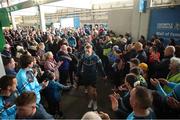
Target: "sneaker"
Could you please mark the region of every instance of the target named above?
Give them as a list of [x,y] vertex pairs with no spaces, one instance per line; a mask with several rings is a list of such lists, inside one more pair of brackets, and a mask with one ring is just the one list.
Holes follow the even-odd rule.
[[77,85],[75,84],[72,85],[73,88],[77,88]]
[[86,88],[84,92],[85,93],[86,93],[87,95],[88,91]]
[[88,103],[88,108],[91,108],[93,104],[93,100],[90,100],[89,105]]
[[93,104],[93,109],[94,111],[97,110],[98,106],[97,108],[97,101],[94,101]]

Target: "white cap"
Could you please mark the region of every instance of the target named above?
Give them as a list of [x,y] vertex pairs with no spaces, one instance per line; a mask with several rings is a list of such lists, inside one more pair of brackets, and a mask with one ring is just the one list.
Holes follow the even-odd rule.
[[114,45],[112,49],[115,50],[119,49],[119,46],[118,45]]

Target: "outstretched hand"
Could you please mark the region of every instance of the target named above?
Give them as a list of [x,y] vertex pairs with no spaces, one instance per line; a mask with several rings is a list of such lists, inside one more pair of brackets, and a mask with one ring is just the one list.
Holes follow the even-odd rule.
[[49,82],[49,81],[44,80],[42,83],[42,85],[43,89],[48,86]]
[[159,78],[158,81],[164,85],[167,85],[168,83],[168,81],[167,80],[163,78]]
[[180,102],[176,100],[176,99],[172,97],[168,97],[168,104],[171,108],[176,109],[180,109]]
[[118,90],[123,91],[128,91],[128,89],[126,85],[124,84],[120,86],[119,85]]
[[112,105],[112,109],[113,111],[117,111],[118,109],[118,101],[115,96],[111,95],[109,95]]
[[63,61],[59,61],[58,64],[58,66],[61,66],[63,63]]
[[156,78],[152,79],[151,77],[150,81],[153,86],[157,86],[159,83],[159,82]]

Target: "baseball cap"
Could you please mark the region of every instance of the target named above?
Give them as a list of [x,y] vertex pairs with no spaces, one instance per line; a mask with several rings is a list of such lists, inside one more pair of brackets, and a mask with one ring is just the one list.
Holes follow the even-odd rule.
[[112,49],[116,51],[117,50],[119,49],[119,46],[115,45],[114,45]]

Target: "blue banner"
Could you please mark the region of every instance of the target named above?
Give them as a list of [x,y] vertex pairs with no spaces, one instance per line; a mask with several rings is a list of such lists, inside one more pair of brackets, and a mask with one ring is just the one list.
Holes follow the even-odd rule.
[[155,8],[151,10],[150,21],[149,26],[148,39],[150,39],[153,34],[155,34],[159,37],[163,38],[166,45],[167,44],[171,41],[168,40],[171,38],[175,39],[176,43],[179,44],[180,44],[180,6],[176,6],[173,8]]
[[80,26],[80,20],[78,16],[74,17],[74,26],[75,28],[79,28]]
[[138,7],[139,11],[140,12],[145,12],[146,10],[147,1],[145,0],[139,0],[139,9]]

